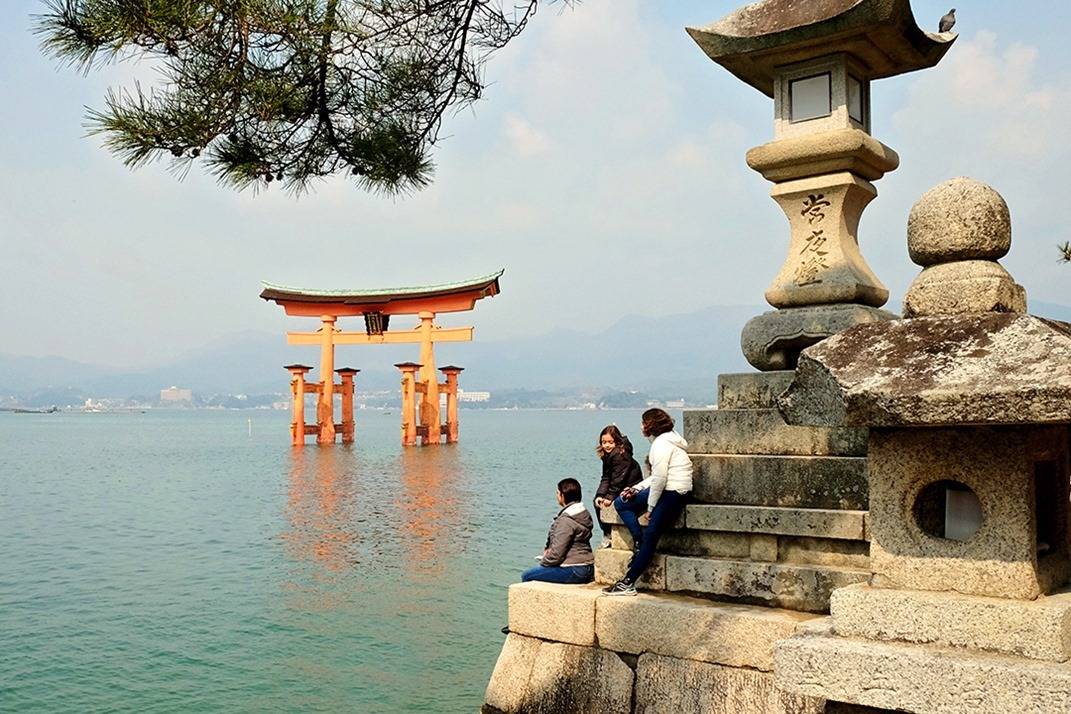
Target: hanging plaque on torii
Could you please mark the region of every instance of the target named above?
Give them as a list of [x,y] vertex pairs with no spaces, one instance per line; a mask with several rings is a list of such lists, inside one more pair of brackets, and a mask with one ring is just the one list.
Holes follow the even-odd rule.
[[[396,364],[402,374],[402,441],[403,445],[438,444],[444,435],[448,444],[456,442],[459,434],[457,411],[458,376],[463,368],[452,366],[441,368],[446,381],[439,383],[434,360],[434,344],[438,342],[466,342],[472,340],[473,327],[442,328],[435,325],[436,314],[472,310],[479,299],[496,295],[500,292],[499,280],[504,270],[494,274],[468,281],[431,286],[372,290],[309,290],[264,283],[260,298],[281,304],[287,315],[319,318],[322,326],[314,332],[287,332],[287,342],[294,345],[317,345],[321,347],[320,382],[310,382],[304,377],[312,367],[298,364],[289,365],[293,403],[292,444],[303,445],[306,435],[315,435],[317,443],[333,443],[340,433],[343,442],[353,442],[355,433],[353,413],[354,381],[357,370],[350,368],[335,369],[334,347],[339,345],[420,343],[420,361]],[[416,315],[420,324],[414,329],[389,329],[392,315]],[[363,317],[365,329],[361,332],[345,332],[335,325],[341,317]],[[305,424],[304,396],[307,392],[317,394],[316,424]],[[335,423],[334,395],[337,391],[341,395],[342,421]],[[441,394],[447,398],[447,422],[441,423]],[[341,383],[334,383],[334,373],[340,374]]]

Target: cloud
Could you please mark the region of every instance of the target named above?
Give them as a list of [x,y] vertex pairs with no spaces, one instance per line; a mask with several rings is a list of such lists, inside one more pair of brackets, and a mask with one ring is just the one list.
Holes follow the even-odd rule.
[[551,147],[551,142],[547,135],[535,127],[521,116],[514,114],[507,114],[505,118],[505,133],[513,152],[522,157],[527,158],[543,154]]
[[893,121],[897,129],[930,136],[938,132],[947,137],[949,127],[956,127],[952,140],[966,148],[1022,158],[1036,158],[1052,152],[1066,153],[1064,137],[1067,113],[1071,108],[1068,83],[1043,83],[1036,75],[1039,48],[1017,43],[1002,46],[994,32],[982,30],[968,40],[960,39],[939,69],[925,73],[911,86],[907,106],[894,114]]

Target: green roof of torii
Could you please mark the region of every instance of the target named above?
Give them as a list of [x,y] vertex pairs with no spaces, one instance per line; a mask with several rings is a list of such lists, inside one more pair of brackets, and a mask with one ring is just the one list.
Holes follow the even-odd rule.
[[337,289],[329,290],[317,289],[313,290],[279,285],[262,281],[263,289],[259,297],[266,300],[303,302],[382,303],[397,299],[402,299],[443,296],[483,289],[488,296],[497,294],[500,290],[498,280],[504,274],[504,269],[492,274],[464,281],[425,286],[370,289]]

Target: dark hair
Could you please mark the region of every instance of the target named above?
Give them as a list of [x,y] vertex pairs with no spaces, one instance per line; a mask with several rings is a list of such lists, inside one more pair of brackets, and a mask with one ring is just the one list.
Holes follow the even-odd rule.
[[642,432],[644,436],[651,436],[655,437],[673,430],[674,426],[674,421],[667,412],[658,408],[652,408],[644,412],[641,417]]
[[558,482],[557,486],[557,490],[561,493],[566,505],[572,503],[582,501],[582,490],[581,485],[575,478],[565,478]]
[[[632,447],[627,437],[624,436],[616,425],[612,424],[607,426],[600,432],[599,439],[596,448],[596,455],[602,457],[614,452],[623,452],[627,453],[631,456]],[[601,444],[602,436],[610,435],[613,439],[615,443],[614,449],[610,452],[604,451]]]

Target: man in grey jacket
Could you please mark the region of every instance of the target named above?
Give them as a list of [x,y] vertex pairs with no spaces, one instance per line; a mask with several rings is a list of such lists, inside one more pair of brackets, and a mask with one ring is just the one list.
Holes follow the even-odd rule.
[[594,558],[590,543],[593,527],[592,517],[582,502],[581,484],[575,479],[566,477],[557,484],[557,500],[561,509],[551,525],[543,555],[539,558],[540,564],[527,570],[521,575],[523,583],[534,580],[566,584],[579,584],[591,582],[594,578]]

